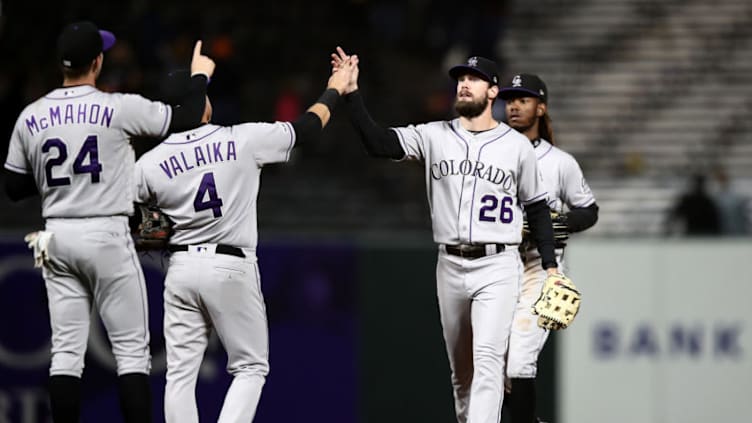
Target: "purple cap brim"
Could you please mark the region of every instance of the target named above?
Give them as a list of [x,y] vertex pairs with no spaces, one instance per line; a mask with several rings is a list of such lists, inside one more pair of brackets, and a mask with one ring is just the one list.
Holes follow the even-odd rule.
[[103,47],[102,46],[102,51],[106,51],[110,49],[115,43],[116,42],[116,38],[112,32],[107,31],[103,30],[99,30],[100,35],[102,39]]

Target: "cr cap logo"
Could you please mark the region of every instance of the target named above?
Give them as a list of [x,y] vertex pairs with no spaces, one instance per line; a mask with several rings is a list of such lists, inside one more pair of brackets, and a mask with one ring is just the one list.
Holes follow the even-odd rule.
[[478,61],[477,57],[472,57],[468,59],[467,64],[472,67],[477,67]]
[[512,81],[512,86],[515,87],[521,87],[522,85],[522,79],[520,75],[515,75]]
[[545,95],[545,93],[543,89],[539,89],[539,95],[542,97],[546,96]]

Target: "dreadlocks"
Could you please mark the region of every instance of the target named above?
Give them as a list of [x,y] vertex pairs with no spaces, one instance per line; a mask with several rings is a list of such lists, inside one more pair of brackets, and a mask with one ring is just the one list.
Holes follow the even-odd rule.
[[539,118],[539,137],[549,141],[553,145],[555,145],[554,134],[552,125],[552,121],[547,110],[544,115]]

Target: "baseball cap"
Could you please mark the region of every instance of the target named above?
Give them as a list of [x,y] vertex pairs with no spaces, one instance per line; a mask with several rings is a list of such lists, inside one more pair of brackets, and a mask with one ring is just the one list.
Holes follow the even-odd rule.
[[96,25],[88,21],[81,21],[67,25],[63,30],[59,36],[57,45],[60,62],[65,68],[77,68],[88,64],[97,57],[100,53],[109,50],[115,43],[116,39],[113,33],[99,29]]
[[160,86],[160,91],[158,97],[159,100],[167,104],[174,105],[180,104],[184,98],[188,95],[191,85],[191,75],[189,70],[185,69],[177,69],[169,72],[163,76]]
[[545,103],[547,99],[548,92],[545,83],[537,75],[531,74],[516,74],[500,88],[499,97],[505,100],[517,97],[536,97]]
[[473,56],[468,58],[466,63],[453,66],[449,71],[449,75],[456,80],[462,75],[468,73],[476,74],[493,85],[498,85],[499,80],[497,70],[497,66],[495,62],[486,58],[478,56]]

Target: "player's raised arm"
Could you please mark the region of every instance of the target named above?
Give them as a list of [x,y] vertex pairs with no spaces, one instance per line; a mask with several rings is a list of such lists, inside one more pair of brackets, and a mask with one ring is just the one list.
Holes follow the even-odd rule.
[[304,143],[315,142],[320,136],[321,131],[327,124],[331,118],[331,114],[335,107],[340,97],[345,91],[350,81],[353,70],[356,69],[356,62],[350,61],[343,64],[341,72],[332,73],[328,81],[326,89],[315,103],[307,109],[307,111],[292,123],[296,136],[295,147]]
[[312,113],[318,116],[321,122],[322,126],[326,126],[331,116],[331,112],[335,107],[337,99],[344,93],[346,88],[350,82],[350,78],[358,62],[350,60],[344,63],[339,72],[333,72],[328,81],[327,88],[322,95],[307,111]]
[[344,91],[347,108],[352,124],[360,135],[361,141],[370,156],[397,159],[405,158],[405,152],[399,141],[397,134],[391,129],[382,127],[373,120],[365,106],[363,99],[358,88],[359,63],[357,55],[348,56],[341,47],[337,47],[337,51],[331,55],[333,74],[339,73],[346,62],[354,60],[355,70],[350,74],[351,78]]
[[201,53],[202,41],[200,40],[195,43],[191,64],[191,82],[189,91],[180,104],[172,108],[173,113],[168,132],[179,132],[196,127],[200,124],[204,113],[207,89],[207,85],[215,69],[215,64],[213,60]]

